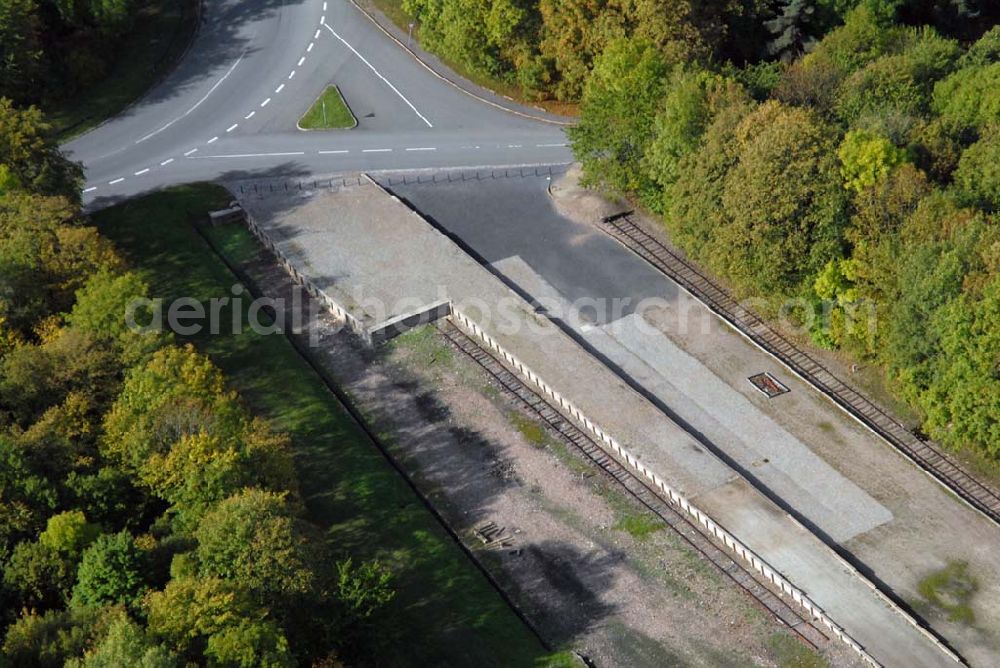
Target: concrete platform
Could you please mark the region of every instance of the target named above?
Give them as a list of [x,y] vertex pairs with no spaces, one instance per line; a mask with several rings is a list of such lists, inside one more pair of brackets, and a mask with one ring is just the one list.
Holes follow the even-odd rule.
[[[257,223],[302,273],[347,305],[354,317],[373,324],[448,298],[490,334],[631,451],[660,476],[724,526],[807,594],[880,662],[889,666],[954,666],[952,658],[880,596],[822,542],[774,504],[648,400],[638,393],[424,220],[373,185],[331,191],[301,192],[241,202]],[[847,535],[884,520],[887,510],[832,471],[824,484],[837,494],[841,489],[869,510],[863,518],[845,518],[839,531]],[[815,464],[801,460],[773,473],[794,485],[797,469]],[[627,334],[619,334],[615,344],[626,350],[641,344]],[[837,513],[835,497],[823,511]]]

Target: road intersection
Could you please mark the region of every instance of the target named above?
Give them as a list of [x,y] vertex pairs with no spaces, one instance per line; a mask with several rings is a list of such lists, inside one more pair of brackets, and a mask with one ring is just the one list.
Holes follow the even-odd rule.
[[[177,68],[137,103],[118,116],[63,147],[71,159],[82,162],[87,170],[84,200],[89,208],[98,208],[159,187],[194,181],[260,177],[303,176],[319,173],[468,166],[497,166],[566,162],[571,158],[562,126],[542,112],[500,101],[515,114],[469,95],[441,78],[413,57],[348,0],[252,0],[207,2],[200,33]],[[337,83],[360,124],[349,131],[303,132],[295,123],[329,83]]]

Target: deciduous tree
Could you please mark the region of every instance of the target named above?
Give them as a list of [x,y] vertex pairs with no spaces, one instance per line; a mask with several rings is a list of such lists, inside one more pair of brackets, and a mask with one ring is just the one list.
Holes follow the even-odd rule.
[[575,154],[582,163],[586,179],[620,192],[649,190],[652,184],[640,167],[646,149],[653,137],[655,117],[661,102],[668,65],[660,53],[646,40],[631,39],[614,42],[599,58],[587,83],[583,98],[580,121],[569,132]]
[[136,547],[130,533],[124,530],[115,534],[102,534],[84,551],[77,573],[77,578],[72,595],[72,604],[76,606],[97,606],[116,603],[132,605],[136,604],[143,587],[142,570],[143,566],[141,553]]

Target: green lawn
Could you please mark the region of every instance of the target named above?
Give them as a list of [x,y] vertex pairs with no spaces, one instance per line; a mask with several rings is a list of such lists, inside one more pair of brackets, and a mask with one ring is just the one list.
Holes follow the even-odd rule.
[[332,85],[327,87],[323,93],[299,121],[299,127],[306,130],[329,129],[339,129],[352,128],[357,125],[357,121],[345,102],[337,86]]
[[138,0],[134,9],[135,23],[122,40],[120,55],[102,80],[85,92],[62,102],[45,107],[46,116],[58,141],[65,141],[95,126],[118,113],[140,97],[162,76],[172,67],[184,52],[197,26],[199,0]]
[[[248,331],[235,335],[224,329],[222,334],[197,336],[190,339],[219,365],[255,412],[267,417],[291,435],[304,494],[312,519],[328,530],[329,539],[346,554],[387,559],[397,574],[399,617],[384,631],[389,648],[386,665],[531,665],[545,655],[544,648],[498,595],[356,425],[318,377],[282,335],[264,336]],[[151,284],[153,297],[191,296],[201,300],[230,295],[237,280],[190,224],[211,209],[223,207],[231,197],[223,189],[205,184],[178,188],[133,200],[95,215],[95,222]],[[234,264],[254,257],[258,250],[243,227],[229,226],[206,230],[214,243]]]

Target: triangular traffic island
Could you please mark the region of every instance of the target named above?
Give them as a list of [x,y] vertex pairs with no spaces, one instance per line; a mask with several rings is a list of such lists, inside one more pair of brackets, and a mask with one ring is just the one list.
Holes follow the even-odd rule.
[[358,122],[336,85],[329,85],[303,116],[299,120],[297,124],[300,130],[318,130],[351,129],[357,126]]

